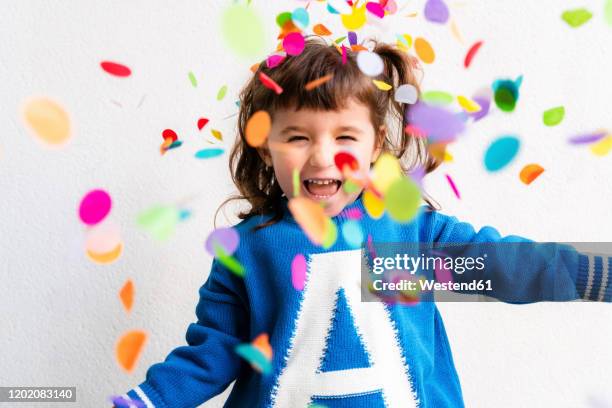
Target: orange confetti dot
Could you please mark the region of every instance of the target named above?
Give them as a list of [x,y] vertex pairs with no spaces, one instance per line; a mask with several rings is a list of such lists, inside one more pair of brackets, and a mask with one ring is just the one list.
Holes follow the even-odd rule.
[[131,311],[133,305],[134,295],[134,286],[132,280],[128,280],[124,285],[120,291],[119,296],[123,305],[127,312]]
[[544,170],[540,165],[536,164],[529,164],[522,169],[520,173],[520,180],[527,185],[528,185],[534,180],[541,175]]
[[252,346],[258,349],[267,359],[271,359],[273,354],[272,348],[269,342],[269,337],[267,333],[262,333],[255,338],[252,342]]
[[269,113],[263,110],[261,110],[254,113],[249,119],[246,125],[245,134],[246,140],[249,145],[253,147],[258,147],[265,143],[271,128],[271,119]]
[[433,63],[435,59],[435,53],[432,47],[428,41],[423,38],[417,37],[414,44],[417,55],[424,63],[429,64]]
[[318,24],[313,27],[313,29],[314,33],[318,35],[323,36],[331,35],[332,33],[325,25],[321,24]]
[[305,85],[305,89],[309,91],[327,82],[333,78],[333,74],[329,74],[309,82]]
[[135,365],[141,353],[147,338],[147,334],[143,331],[138,330],[134,330],[124,334],[117,343],[116,348],[116,355],[117,361],[122,368],[129,373],[131,373],[135,367]]
[[327,221],[328,218],[325,213],[323,207],[314,201],[308,198],[300,196],[290,199],[288,206],[294,218],[311,241],[318,245],[324,244],[323,243],[328,234],[329,225]]
[[121,254],[123,247],[122,243],[119,243],[114,249],[108,252],[101,253],[97,253],[90,250],[86,250],[86,253],[89,259],[99,264],[109,264],[117,260]]

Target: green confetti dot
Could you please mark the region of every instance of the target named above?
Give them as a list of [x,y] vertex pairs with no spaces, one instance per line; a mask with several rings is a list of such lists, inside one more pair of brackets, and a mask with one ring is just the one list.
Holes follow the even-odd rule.
[[452,103],[454,99],[453,95],[449,93],[442,91],[429,91],[422,93],[421,98],[424,102],[435,105],[448,105]]
[[545,111],[543,114],[543,121],[546,126],[555,126],[559,124],[563,119],[565,114],[565,110],[563,106],[559,106]]
[[227,87],[228,86],[224,85],[219,90],[217,94],[217,100],[220,101],[224,98],[227,92]]
[[173,233],[180,217],[178,209],[171,206],[157,206],[144,211],[137,216],[137,222],[138,226],[146,230],[157,240],[164,241],[168,239]]
[[285,23],[292,20],[292,13],[288,12],[284,12],[277,15],[276,20],[277,25],[281,28],[283,27]]
[[592,17],[592,13],[583,7],[578,9],[568,10],[562,13],[562,19],[569,25],[574,28],[578,27],[589,21]]
[[334,41],[337,44],[339,44],[347,38],[347,36],[343,36],[341,37],[340,37]]
[[327,218],[327,223],[328,225],[327,232],[323,240],[322,245],[323,249],[328,249],[336,242],[337,238],[337,232],[338,234],[336,223],[335,225],[334,221],[329,218]]
[[608,25],[612,26],[612,0],[607,0],[604,11],[604,16],[606,21]]
[[402,223],[408,222],[416,216],[421,199],[421,193],[418,186],[413,181],[406,177],[402,177],[391,184],[384,197],[385,206],[391,218]]
[[188,74],[188,77],[191,83],[191,84],[194,88],[197,87],[197,80],[194,74],[190,71]]
[[239,4],[234,4],[225,10],[222,17],[221,26],[223,38],[230,49],[240,56],[257,58],[262,56],[265,52],[266,38],[266,33],[264,25],[261,19],[252,7]]

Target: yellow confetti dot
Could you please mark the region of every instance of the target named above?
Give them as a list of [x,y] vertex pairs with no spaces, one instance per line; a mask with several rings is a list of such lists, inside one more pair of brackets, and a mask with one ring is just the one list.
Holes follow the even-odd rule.
[[214,137],[220,141],[222,141],[222,133],[219,131],[215,129],[211,129],[211,133],[212,133]]
[[423,38],[417,37],[414,44],[417,55],[424,63],[429,64],[433,63],[435,59],[435,53],[432,47],[428,41]]
[[403,173],[399,162],[397,158],[391,154],[387,153],[382,153],[374,165],[373,170],[372,182],[374,187],[384,195],[392,183],[396,180],[401,177]]
[[459,95],[457,98],[459,104],[466,112],[471,113],[477,112],[481,110],[481,106],[473,100],[463,96]]
[[365,208],[367,212],[371,218],[376,219],[380,218],[383,214],[384,210],[384,202],[375,195],[375,194],[368,190],[365,190],[363,194],[363,203]]
[[50,145],[58,146],[64,143],[70,138],[70,121],[68,115],[62,107],[57,103],[47,98],[40,98],[29,101],[25,106],[24,111],[24,118],[27,125],[29,125],[31,131],[42,141]]
[[393,88],[392,87],[390,84],[389,84],[383,81],[377,80],[373,80],[373,82],[376,86],[379,89],[383,91],[387,91]]
[[341,19],[344,26],[347,30],[357,30],[361,28],[365,24],[366,20],[366,9],[365,5],[361,7],[353,7],[353,10],[351,14],[342,14]]
[[591,152],[597,156],[603,157],[609,153],[612,149],[612,135],[608,135],[597,142],[591,145],[590,148]]

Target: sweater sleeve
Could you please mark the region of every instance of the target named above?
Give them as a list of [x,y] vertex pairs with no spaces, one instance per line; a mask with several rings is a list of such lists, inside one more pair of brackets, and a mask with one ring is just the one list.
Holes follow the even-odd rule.
[[501,236],[495,228],[486,226],[477,231],[469,224],[436,212],[431,211],[428,242],[458,244],[462,255],[475,256],[486,254],[483,269],[472,268],[461,273],[451,273],[455,282],[490,281],[490,287],[483,290],[462,290],[458,292],[486,295],[508,303],[531,303],[541,301],[569,301],[577,299],[612,302],[612,278],[608,274],[612,266],[612,259],[608,256],[579,253],[572,245],[552,243],[538,243],[515,235]]
[[234,350],[235,346],[248,338],[248,315],[243,280],[232,274],[214,259],[209,277],[199,291],[199,301],[196,308],[197,322],[189,324],[186,334],[186,344],[171,351],[164,361],[153,365],[147,371],[145,381],[127,392],[123,397],[138,406],[162,408],[190,408],[195,407],[223,391],[238,375],[241,367],[241,360]]

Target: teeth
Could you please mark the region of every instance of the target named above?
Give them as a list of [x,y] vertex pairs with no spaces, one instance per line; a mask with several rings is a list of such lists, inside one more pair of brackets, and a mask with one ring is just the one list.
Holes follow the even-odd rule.
[[331,184],[336,182],[337,181],[332,179],[324,180],[314,180],[308,179],[307,182],[320,185],[324,185]]

